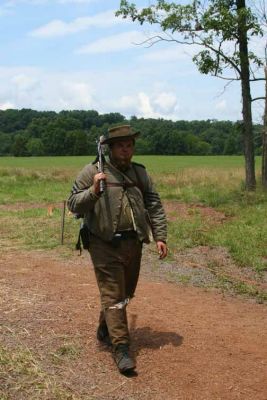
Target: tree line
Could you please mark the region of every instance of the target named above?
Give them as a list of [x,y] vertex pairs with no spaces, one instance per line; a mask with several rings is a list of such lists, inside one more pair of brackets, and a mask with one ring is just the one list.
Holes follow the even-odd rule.
[[[86,111],[80,110],[55,112],[51,111],[37,111],[29,109],[0,111],[0,156],[47,156],[80,155],[92,155],[96,153],[96,140],[102,135],[106,133],[109,127],[119,124],[131,124],[135,130],[140,130],[142,134],[136,142],[136,154],[179,155],[236,155],[243,154],[242,122],[222,121],[215,120],[191,121],[180,120],[175,122],[170,120],[132,117],[128,119],[120,113],[99,114],[95,109]],[[254,141],[256,154],[261,154],[262,148],[262,125],[254,125]]]

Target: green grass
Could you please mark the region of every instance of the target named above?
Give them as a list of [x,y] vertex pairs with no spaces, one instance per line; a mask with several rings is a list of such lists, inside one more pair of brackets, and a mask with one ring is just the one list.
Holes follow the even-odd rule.
[[82,350],[81,351],[81,347],[76,344],[70,343],[65,343],[57,349],[56,352],[55,352],[51,354],[52,358],[52,360],[56,363],[63,362],[67,360],[79,358],[80,355]]
[[38,169],[38,170],[49,169],[49,170],[54,168],[56,169],[60,168],[77,169],[82,167],[86,164],[92,161],[96,157],[92,156],[80,156],[78,157],[74,156],[70,156],[62,157],[58,156],[56,157],[0,157],[0,168],[24,168],[33,170]]
[[228,222],[218,227],[210,229],[205,235],[206,242],[213,245],[219,245],[227,248],[230,253],[240,266],[244,267],[249,266],[260,274],[267,269],[267,225],[266,220],[267,202],[251,205],[251,204],[242,207],[237,210],[234,218]]
[[[28,249],[52,249],[60,246],[61,240],[61,228],[62,208],[55,208],[51,216],[48,215],[47,208],[37,208],[22,210],[12,210],[8,212],[0,211],[1,226],[0,230],[3,239],[2,246],[12,247],[12,245],[19,246]],[[79,221],[68,215],[65,215],[65,231],[64,238],[65,242],[70,249],[72,249],[77,239],[79,225]]]
[[[206,222],[198,213],[190,215],[190,219],[178,216],[177,220],[169,224],[169,244],[171,253],[201,245],[225,247],[239,266],[249,268],[260,275],[267,269],[267,219],[267,193],[260,189],[253,193],[244,192],[244,159],[236,156],[202,157],[137,156],[136,161],[145,164],[152,176],[163,200],[171,200],[193,204],[201,204],[224,212],[226,219],[223,224],[214,224]],[[2,157],[0,161],[0,208],[2,247],[20,246],[25,248],[44,249],[60,248],[62,202],[68,197],[72,184],[78,172],[92,157],[42,157],[22,158]],[[66,214],[65,235],[65,249],[70,252],[76,244],[79,222]],[[50,203],[56,205],[53,214],[48,217],[47,208]],[[257,161],[257,172],[259,173],[260,161],[258,156]],[[13,205],[9,210],[4,207]],[[25,210],[21,203],[26,203]]]
[[[184,168],[215,168],[213,167],[226,169],[233,168],[243,168],[244,164],[244,160],[243,156],[135,156],[134,161],[144,164],[152,172],[168,173],[177,171]],[[96,157],[92,156],[60,156],[55,157],[0,157],[0,168],[23,168],[36,170],[66,168],[70,170],[80,169],[86,164],[92,161]],[[256,157],[256,165],[260,167],[260,157]]]
[[[183,250],[189,247],[201,246],[221,246],[227,249],[236,263],[241,267],[247,267],[253,269],[260,277],[267,268],[267,224],[266,220],[267,210],[267,198],[266,194],[264,203],[262,197],[256,193],[254,195],[254,204],[251,204],[251,195],[247,204],[244,201],[233,208],[225,206],[220,208],[220,211],[225,211],[226,219],[223,224],[213,224],[200,218],[198,215],[193,216],[188,220],[182,218],[178,221],[169,223],[169,238],[171,249],[178,251]],[[227,211],[231,215],[227,220]]]
[[[194,156],[135,156],[137,162],[144,163],[151,174],[163,198],[170,199],[176,199],[192,203],[200,202],[213,206],[217,206],[233,200],[239,200],[243,182],[243,156],[210,156],[206,157]],[[34,157],[28,158],[0,157],[0,204],[7,204],[19,202],[55,202],[62,201],[68,197],[73,182],[79,170],[87,163],[92,161],[93,157]],[[260,166],[260,160],[258,156],[256,165]]]
[[191,220],[180,219],[179,222],[175,221],[176,222],[170,222],[168,227],[168,231],[169,239],[171,245],[170,249],[171,253],[174,248],[176,252],[183,250],[189,247],[193,247],[201,243],[202,236],[201,229],[203,228],[203,224],[199,216],[196,215],[189,219]]
[[36,400],[40,399],[47,400],[51,399],[58,400],[77,400],[77,397],[73,395],[69,389],[62,388],[61,384],[56,381],[55,378],[44,370],[40,361],[36,359],[28,348],[20,346],[15,349],[11,349],[7,347],[0,345],[0,373],[1,379],[0,396],[1,400],[18,399],[22,399]]

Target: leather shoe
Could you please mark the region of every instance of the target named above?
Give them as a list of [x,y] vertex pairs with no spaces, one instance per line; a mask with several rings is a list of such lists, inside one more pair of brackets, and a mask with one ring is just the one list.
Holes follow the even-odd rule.
[[126,373],[134,370],[136,367],[134,360],[130,357],[129,352],[129,346],[126,344],[118,344],[113,351],[113,356],[116,364],[118,368],[121,373]]

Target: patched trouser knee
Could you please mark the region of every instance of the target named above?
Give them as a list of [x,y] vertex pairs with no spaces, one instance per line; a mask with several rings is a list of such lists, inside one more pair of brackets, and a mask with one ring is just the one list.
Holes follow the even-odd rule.
[[113,346],[124,343],[125,344],[129,344],[130,339],[129,338],[129,333],[127,319],[126,308],[120,309],[113,309],[107,308],[105,311],[105,318],[111,340]]

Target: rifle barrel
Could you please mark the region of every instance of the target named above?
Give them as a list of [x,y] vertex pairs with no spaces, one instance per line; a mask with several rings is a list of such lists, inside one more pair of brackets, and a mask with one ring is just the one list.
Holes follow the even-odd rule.
[[[99,139],[98,144],[98,162],[99,172],[104,172],[103,161],[103,154],[101,145],[101,141]],[[101,195],[104,191],[104,181],[102,178],[100,181],[100,193]]]

